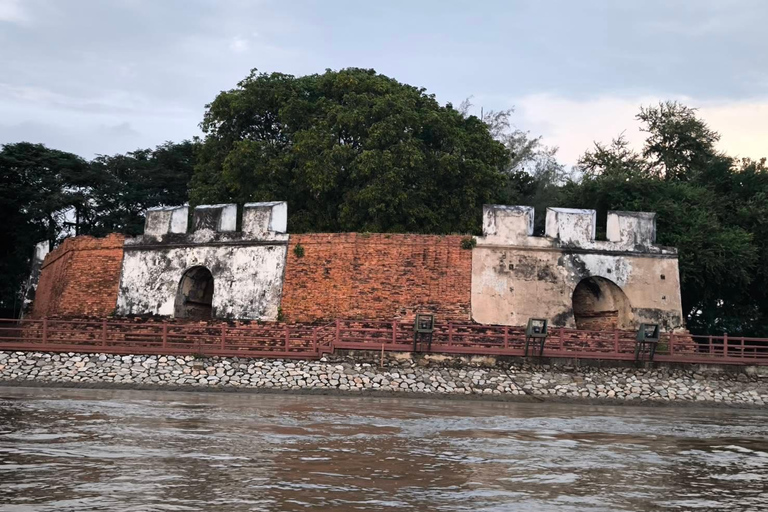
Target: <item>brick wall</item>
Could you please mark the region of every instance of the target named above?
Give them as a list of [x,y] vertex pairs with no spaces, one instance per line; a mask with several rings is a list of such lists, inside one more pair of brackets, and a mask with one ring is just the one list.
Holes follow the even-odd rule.
[[607,311],[605,312],[599,312],[588,314],[576,315],[575,320],[577,329],[597,331],[608,331],[617,329],[619,318],[618,311]]
[[123,255],[124,235],[112,234],[102,239],[85,236],[66,239],[60,246],[47,255],[43,263],[32,311],[32,317],[101,316],[109,315],[115,310]]
[[[333,318],[410,319],[417,312],[434,312],[439,320],[469,321],[470,315],[471,262],[472,252],[461,248],[461,236],[343,233],[291,235],[288,252],[281,308],[286,320],[302,322]],[[299,244],[304,248],[304,257],[298,257],[294,249]]]

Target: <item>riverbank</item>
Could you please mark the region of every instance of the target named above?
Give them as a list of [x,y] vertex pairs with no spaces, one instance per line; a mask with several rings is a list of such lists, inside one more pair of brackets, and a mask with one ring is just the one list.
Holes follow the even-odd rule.
[[710,404],[763,407],[768,403],[768,380],[735,372],[703,372],[692,369],[666,368],[579,367],[564,365],[539,365],[484,361],[459,365],[455,359],[435,360],[388,357],[381,368],[377,363],[349,357],[324,358],[320,361],[222,358],[196,358],[192,356],[133,356],[129,355],[22,352],[0,352],[0,385],[102,387],[113,387],[146,389],[260,391],[486,398],[499,400],[572,401],[674,404]]

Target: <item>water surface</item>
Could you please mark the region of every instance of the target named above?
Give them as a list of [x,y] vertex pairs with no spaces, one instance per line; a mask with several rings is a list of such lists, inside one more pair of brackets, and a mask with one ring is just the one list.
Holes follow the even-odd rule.
[[382,398],[21,388],[0,388],[0,511],[266,511],[320,509],[330,511],[366,510],[533,511],[768,510],[768,413],[728,409],[654,408]]

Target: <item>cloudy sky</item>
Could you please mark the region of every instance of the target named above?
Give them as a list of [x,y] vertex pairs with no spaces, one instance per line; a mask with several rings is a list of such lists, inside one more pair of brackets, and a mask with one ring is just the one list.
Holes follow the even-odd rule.
[[642,139],[633,118],[640,105],[676,98],[695,108],[722,135],[721,148],[737,156],[768,157],[768,2],[764,0],[485,0],[463,1],[439,0],[0,0],[0,144],[26,140],[77,153],[85,157],[126,151],[196,136],[205,105],[220,91],[231,88],[253,68],[299,75],[352,66],[370,68],[435,93],[439,101],[457,104],[470,95],[477,108],[496,109],[515,107],[514,124],[560,148],[560,159],[571,165],[594,140],[608,141],[622,131],[638,145]]

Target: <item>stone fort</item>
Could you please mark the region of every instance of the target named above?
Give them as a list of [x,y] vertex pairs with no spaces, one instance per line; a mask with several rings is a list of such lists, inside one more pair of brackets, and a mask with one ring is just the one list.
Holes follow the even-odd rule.
[[596,240],[596,211],[548,207],[544,236],[533,236],[534,209],[526,206],[485,205],[483,213],[483,235],[468,243],[467,237],[452,235],[337,233],[287,234],[288,205],[284,202],[261,202],[242,205],[226,204],[189,207],[158,208],[147,211],[144,234],[130,239],[116,234],[100,239],[84,236],[68,239],[44,258],[32,311],[32,317],[156,316],[195,321],[207,319],[309,322],[339,319],[409,319],[416,313],[434,313],[438,321],[475,322],[483,324],[524,325],[530,317],[549,319],[551,326],[587,329],[635,329],[641,323],[659,323],[666,331],[683,329],[677,251],[656,244],[656,225],[654,213],[613,211],[607,213],[606,240]]

